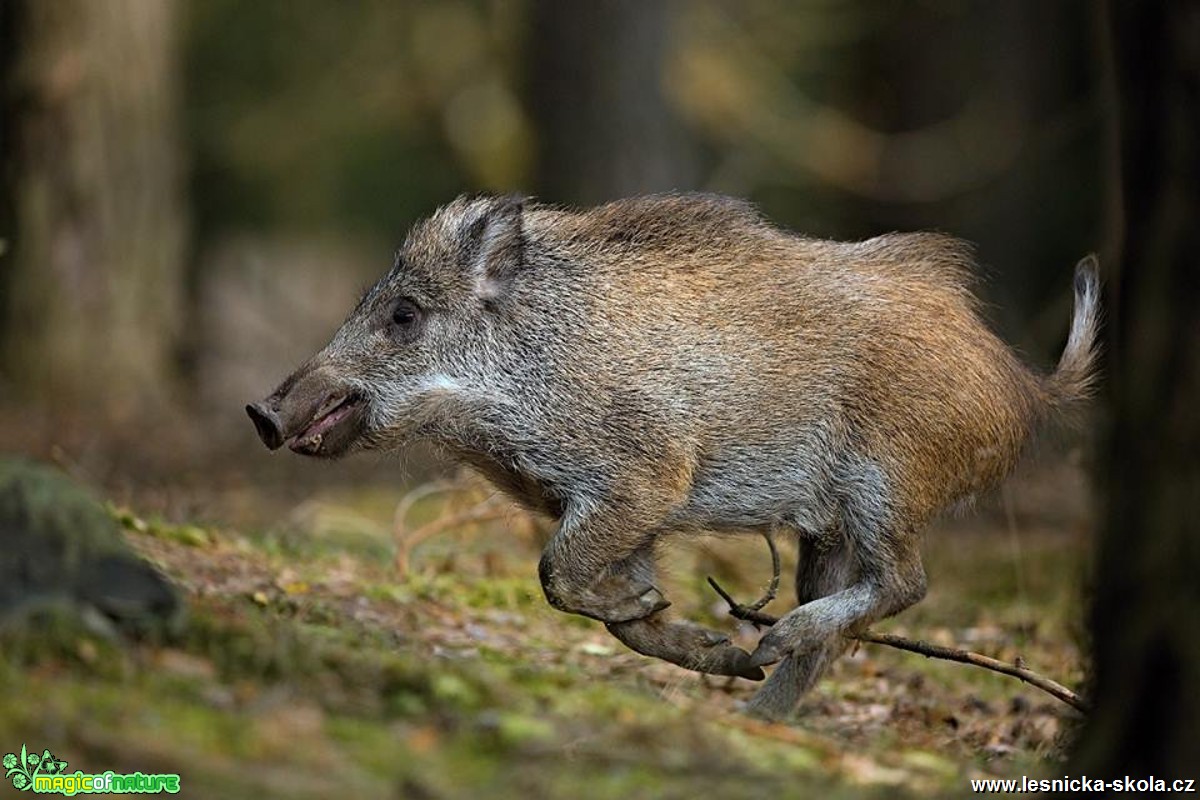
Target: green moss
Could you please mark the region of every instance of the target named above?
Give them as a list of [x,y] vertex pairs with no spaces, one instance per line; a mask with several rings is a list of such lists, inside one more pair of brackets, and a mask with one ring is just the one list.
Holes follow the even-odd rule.
[[75,563],[83,554],[94,555],[121,551],[122,545],[112,521],[95,497],[56,469],[20,459],[0,458],[0,529],[11,530],[10,537],[18,529],[38,532],[41,537],[53,537],[69,546],[66,563]]
[[200,526],[189,524],[173,525],[156,518],[147,519],[137,516],[130,509],[109,504],[105,507],[110,516],[126,530],[177,543],[192,547],[203,547],[211,545],[215,535]]

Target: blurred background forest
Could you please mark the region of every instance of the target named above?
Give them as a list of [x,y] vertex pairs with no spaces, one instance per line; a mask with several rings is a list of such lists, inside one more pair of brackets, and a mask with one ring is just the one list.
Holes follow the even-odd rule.
[[[1130,203],[1162,188],[1121,179],[1118,97],[1138,70],[1113,75],[1113,40],[1144,56],[1174,18],[1154,17],[1145,39],[1115,36],[1105,3],[928,0],[428,1],[0,0],[0,450],[51,462],[98,493],[136,551],[173,579],[189,604],[190,628],[118,653],[91,629],[61,645],[5,643],[4,682],[12,697],[50,697],[0,710],[0,749],[40,736],[57,755],[98,767],[171,768],[200,796],[458,796],[580,793],[599,796],[751,796],[803,786],[961,793],[964,776],[1058,772],[1079,715],[1003,677],[870,648],[841,661],[789,726],[750,722],[733,711],[749,689],[717,684],[617,649],[598,626],[552,613],[537,591],[535,564],[545,525],[502,506],[467,478],[428,484],[448,471],[432,452],[322,464],[263,451],[242,410],[326,341],[365,286],[386,270],[409,225],[461,192],[518,191],[555,204],[584,205],[649,191],[700,190],[748,197],[779,225],[813,236],[853,240],[896,230],[942,230],[976,243],[988,319],[1026,359],[1048,370],[1066,339],[1074,262],[1097,251],[1107,281],[1122,249],[1154,242],[1121,237]],[[1075,688],[1089,687],[1085,602],[1098,525],[1087,473],[1110,404],[1102,398],[1076,433],[1054,442],[976,516],[946,521],[929,539],[930,597],[890,629],[1028,662]],[[690,543],[672,556],[679,607],[694,618],[723,619],[702,578],[715,573],[750,597],[766,577],[757,543]],[[1160,94],[1128,102],[1135,113],[1174,108]]]

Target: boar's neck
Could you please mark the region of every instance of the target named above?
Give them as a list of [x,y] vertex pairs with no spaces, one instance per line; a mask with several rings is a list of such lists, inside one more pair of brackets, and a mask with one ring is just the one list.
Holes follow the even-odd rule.
[[456,450],[455,454],[459,460],[469,465],[499,489],[523,506],[535,512],[544,514],[557,520],[564,514],[563,501],[538,480],[531,476],[516,469],[511,459],[495,453],[486,453],[473,450]]

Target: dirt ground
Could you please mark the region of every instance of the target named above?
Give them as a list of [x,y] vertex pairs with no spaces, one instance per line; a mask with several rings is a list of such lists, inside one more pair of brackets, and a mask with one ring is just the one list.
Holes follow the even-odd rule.
[[[186,797],[616,797],[915,796],[967,795],[969,777],[1056,775],[1079,713],[1033,687],[989,671],[864,644],[840,660],[790,720],[778,724],[753,720],[738,711],[755,687],[744,680],[707,678],[629,652],[594,622],[557,613],[545,603],[536,581],[536,561],[543,528],[472,483],[466,489],[413,495],[400,523],[396,517],[407,490],[368,479],[295,486],[263,500],[251,484],[215,481],[203,495],[189,487],[106,490],[130,543],[178,583],[190,604],[186,625],[152,641],[117,640],[82,629],[7,640],[0,663],[0,745],[47,747],[74,769],[177,772]],[[925,549],[931,590],[925,601],[875,629],[967,648],[1030,667],[1075,689],[1087,688],[1082,619],[1092,531],[1082,471],[1067,460],[1034,467],[972,513],[945,520],[928,534]],[[770,562],[761,538],[674,541],[661,554],[674,613],[730,631],[747,648],[757,639],[753,626],[731,620],[704,580],[711,574],[746,601],[758,596],[770,577]],[[769,610],[787,610],[790,546],[784,541],[784,589]]]

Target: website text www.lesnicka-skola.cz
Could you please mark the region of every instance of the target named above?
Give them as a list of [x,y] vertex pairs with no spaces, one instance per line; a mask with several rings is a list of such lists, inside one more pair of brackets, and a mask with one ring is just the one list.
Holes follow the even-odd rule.
[[1170,793],[1193,793],[1197,791],[1195,779],[1166,779],[1153,777],[1141,778],[1130,777],[1101,779],[1089,777],[1033,778],[1023,777],[1008,779],[970,779],[971,790],[976,793],[1027,793],[1044,792],[1099,793],[1112,792],[1145,793],[1149,792]]

